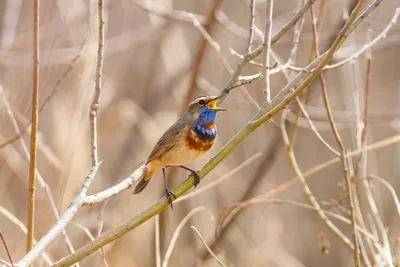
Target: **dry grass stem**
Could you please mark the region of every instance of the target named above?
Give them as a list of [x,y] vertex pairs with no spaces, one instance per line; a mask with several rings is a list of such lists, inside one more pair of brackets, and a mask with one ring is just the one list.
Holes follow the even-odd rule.
[[33,77],[32,103],[31,132],[30,148],[29,171],[29,180],[28,203],[28,219],[27,228],[28,230],[27,234],[26,251],[28,252],[33,248],[34,232],[35,210],[35,201],[36,179],[37,150],[37,143],[38,121],[39,120],[38,115],[39,89],[39,16],[40,0],[34,0],[33,15]]
[[269,104],[271,100],[270,77],[270,60],[271,48],[272,28],[273,20],[272,16],[273,10],[273,0],[267,0],[266,5],[267,5],[266,10],[266,24],[265,35],[263,45],[264,49],[263,62],[263,73],[264,85],[265,101],[268,105]]
[[[284,191],[297,183],[299,177],[297,176],[284,183],[279,185],[271,190],[261,194],[253,198],[247,200],[235,205],[236,206],[226,217],[226,221],[230,221],[244,208],[254,202],[260,201],[262,199],[266,199],[276,194]],[[345,158],[351,157],[358,156],[365,152],[369,152],[374,151],[378,149],[384,148],[395,144],[400,143],[400,134],[383,140],[370,145],[363,148],[352,151],[346,154]],[[340,163],[340,159],[338,157],[330,160],[317,165],[303,172],[304,179],[316,174],[321,171],[335,164]],[[228,217],[232,217],[229,220]],[[384,180],[380,181],[383,183]]]
[[155,245],[156,267],[161,267],[161,253],[160,236],[160,222],[159,215],[158,213],[155,217]]
[[[354,202],[354,191],[353,191],[349,173],[348,172],[348,167],[347,162],[345,158],[346,151],[339,133],[336,127],[329,101],[325,79],[321,71],[319,78],[321,85],[323,100],[326,111],[331,128],[336,140],[337,144],[340,149],[340,155],[346,187],[350,209],[352,226],[352,240],[354,245],[353,252],[355,265],[358,267],[361,263],[360,261],[360,257],[358,239],[356,227],[356,212]],[[312,22],[312,26],[314,39],[314,44],[316,56],[319,57],[319,39],[315,17],[314,7],[312,5],[310,9],[313,23]],[[363,5],[363,1],[358,1],[358,2],[348,20],[349,22],[353,16],[354,20],[361,9]]]
[[203,237],[201,235],[199,231],[193,226],[191,226],[191,227],[195,232],[201,241],[207,249],[208,251],[218,263],[221,266],[227,267],[228,266],[224,264],[213,252],[207,244]]
[[[4,207],[0,206],[0,213],[4,215],[8,220],[14,224],[25,234],[27,234],[27,229],[25,225],[17,218],[10,212],[6,209]],[[41,255],[43,259],[48,265],[52,265],[53,263],[53,262],[47,253],[43,251]],[[34,245],[38,244],[37,243],[36,239],[35,241],[34,239]]]
[[7,254],[11,266],[14,267],[14,265],[9,249],[2,233],[1,232],[0,230],[0,237],[1,239]]
[[[36,175],[40,185],[45,191],[51,208],[57,222],[59,219],[59,215],[53,195],[50,187],[43,178],[40,173],[38,169],[36,169]],[[4,104],[14,129],[17,134],[16,136],[21,136],[20,132],[21,133],[14,115],[10,106],[10,104],[1,86],[0,87],[0,95],[2,96]],[[67,245],[70,252],[72,253],[75,251],[71,242],[67,234],[65,229],[63,229],[62,232],[65,241]],[[30,158],[29,152],[24,140],[21,138],[19,138],[20,143],[27,161],[29,162]]]
[[[80,229],[87,235],[92,242],[93,240],[94,242],[95,238],[87,227],[85,227],[82,225],[76,222],[71,222],[73,223],[71,224]],[[104,249],[103,248],[99,250],[99,253],[101,257],[105,267],[107,267],[109,266],[106,258]]]
[[[176,243],[183,228],[192,217],[197,213],[201,211],[206,211],[208,210],[204,207],[197,207],[192,210],[184,217],[175,230],[172,237],[169,245],[165,254],[164,259],[162,265],[162,267],[167,267],[168,265],[169,260],[171,256]],[[212,219],[213,219],[212,215],[210,214]]]
[[[98,53],[97,66],[95,84],[95,91],[89,114],[90,122],[91,144],[91,149],[92,167],[89,173],[86,177],[78,193],[69,206],[60,217],[56,224],[42,237],[35,247],[34,247],[16,264],[21,267],[29,265],[38,257],[48,244],[58,236],[72,219],[76,213],[83,204],[88,190],[97,172],[100,162],[98,161],[97,146],[97,122],[96,122],[102,83],[102,79],[104,36],[103,4],[103,0],[98,0],[98,10],[99,30]],[[32,126],[34,121],[32,119]]]
[[291,165],[301,184],[305,195],[307,199],[314,208],[316,212],[321,219],[325,224],[332,232],[335,235],[339,238],[348,249],[353,250],[354,246],[350,240],[331,222],[322,210],[318,202],[315,198],[310,189],[306,181],[304,176],[299,167],[293,150],[293,147],[290,142],[287,133],[285,124],[286,120],[286,112],[284,112],[282,116],[281,129],[283,138],[288,150],[288,154]]

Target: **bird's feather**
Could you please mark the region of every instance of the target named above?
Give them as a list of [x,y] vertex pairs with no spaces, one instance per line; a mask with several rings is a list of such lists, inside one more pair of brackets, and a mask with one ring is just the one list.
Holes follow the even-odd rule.
[[159,157],[163,154],[171,150],[176,144],[177,140],[179,140],[182,135],[183,137],[185,127],[191,125],[192,123],[191,121],[185,118],[181,118],[172,125],[160,138],[154,147],[148,158],[147,162],[149,162]]

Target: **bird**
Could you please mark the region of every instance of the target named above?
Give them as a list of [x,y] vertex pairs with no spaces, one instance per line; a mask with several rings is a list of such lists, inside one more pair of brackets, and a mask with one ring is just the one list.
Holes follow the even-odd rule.
[[216,117],[219,111],[228,111],[217,106],[217,103],[226,97],[226,94],[218,96],[201,96],[196,98],[190,103],[185,111],[175,123],[168,128],[155,145],[144,164],[143,173],[134,187],[132,193],[137,194],[143,191],[155,174],[161,169],[164,179],[165,195],[172,209],[173,209],[172,201],[172,197],[176,198],[175,194],[169,190],[167,183],[166,172],[166,168],[173,167],[180,167],[190,172],[194,177],[194,184],[195,188],[200,182],[200,178],[197,172],[184,165],[193,161],[206,152],[212,147],[217,135]]

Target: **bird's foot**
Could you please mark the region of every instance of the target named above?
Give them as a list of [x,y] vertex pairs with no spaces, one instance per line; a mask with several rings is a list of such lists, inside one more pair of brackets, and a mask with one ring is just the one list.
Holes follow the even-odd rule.
[[194,187],[196,188],[197,186],[200,182],[200,175],[196,172],[195,171],[193,172],[192,173],[194,177]]
[[171,207],[171,209],[173,209],[173,205],[172,203],[173,201],[172,196],[175,199],[177,199],[176,195],[171,191],[167,188],[166,189],[166,195],[165,195]]

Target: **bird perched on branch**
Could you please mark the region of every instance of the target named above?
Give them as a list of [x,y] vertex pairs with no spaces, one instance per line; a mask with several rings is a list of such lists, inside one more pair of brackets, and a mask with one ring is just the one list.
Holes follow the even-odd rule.
[[166,178],[166,168],[171,167],[180,167],[192,173],[195,179],[194,183],[195,187],[199,184],[200,178],[197,172],[183,165],[191,162],[201,155],[208,151],[212,146],[216,137],[217,132],[216,121],[216,116],[219,111],[225,111],[227,110],[217,107],[217,103],[227,95],[220,96],[202,96],[195,99],[191,102],[186,110],[180,118],[163,134],[154,147],[145,164],[144,171],[138,183],[134,186],[133,193],[138,194],[146,187],[156,172],[161,169],[163,174],[166,196],[172,208],[172,197],[177,198],[168,188]]

